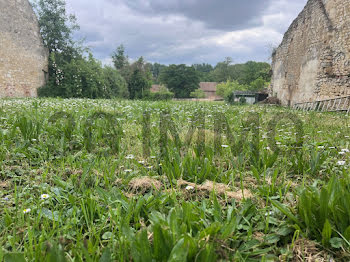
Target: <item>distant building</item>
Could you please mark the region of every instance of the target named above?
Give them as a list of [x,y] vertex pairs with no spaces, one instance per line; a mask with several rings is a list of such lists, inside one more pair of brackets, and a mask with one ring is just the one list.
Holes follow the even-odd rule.
[[200,82],[200,87],[199,89],[203,91],[205,94],[205,99],[214,101],[218,101],[223,100],[223,98],[217,95],[216,92],[218,83],[216,82]]
[[248,104],[255,104],[259,102],[264,101],[268,96],[268,94],[264,92],[260,92],[242,91],[237,91],[233,93],[234,97],[234,102],[240,102],[243,100]]

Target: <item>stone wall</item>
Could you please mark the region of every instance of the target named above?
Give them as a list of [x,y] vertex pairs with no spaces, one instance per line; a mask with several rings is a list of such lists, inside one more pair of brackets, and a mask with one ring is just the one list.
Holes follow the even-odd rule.
[[1,12],[0,19],[0,97],[33,97],[37,96],[37,89],[45,84],[48,64],[48,52],[43,43],[39,30],[38,21],[28,0],[0,0],[0,8]]
[[277,49],[273,55],[273,64],[272,62],[273,74],[271,88],[272,95],[278,97],[284,105],[290,105],[300,102],[305,102],[350,95],[350,0],[309,0],[304,9],[292,24],[286,33],[281,44]]

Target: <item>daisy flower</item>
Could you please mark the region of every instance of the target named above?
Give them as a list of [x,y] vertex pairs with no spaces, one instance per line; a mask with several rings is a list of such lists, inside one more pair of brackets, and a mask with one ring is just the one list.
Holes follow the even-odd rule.
[[44,200],[49,198],[50,196],[47,194],[42,194],[40,198],[42,199],[40,200]]
[[134,155],[130,154],[131,155],[126,156],[126,159],[134,159]]
[[23,212],[25,214],[29,213],[30,211],[31,213],[31,209],[29,207],[28,209],[24,209]]
[[347,161],[339,161],[338,160],[337,165],[342,166],[344,166],[346,162]]

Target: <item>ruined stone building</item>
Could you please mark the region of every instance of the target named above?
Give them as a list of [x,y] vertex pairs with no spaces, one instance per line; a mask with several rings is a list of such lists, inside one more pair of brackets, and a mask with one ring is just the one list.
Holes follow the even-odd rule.
[[273,74],[271,85],[271,89],[272,95],[278,97],[284,105],[292,105],[296,103],[313,101],[350,95],[350,0],[309,0],[303,11],[299,15],[292,24],[286,33],[281,44],[274,53],[272,66]]
[[0,97],[35,97],[37,94],[37,89],[45,84],[48,64],[48,52],[44,46],[42,38],[39,31],[38,21],[28,0],[0,0]]

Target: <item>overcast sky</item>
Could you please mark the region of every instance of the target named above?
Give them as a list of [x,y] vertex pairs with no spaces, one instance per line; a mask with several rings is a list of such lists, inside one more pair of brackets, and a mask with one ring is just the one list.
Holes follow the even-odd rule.
[[269,61],[269,54],[273,46],[278,46],[285,31],[303,8],[307,0],[168,0],[67,0],[69,11],[77,16],[78,22],[81,27],[79,37],[85,37],[86,42],[96,57],[106,63],[110,61],[110,55],[118,45],[123,44],[129,57],[133,59],[143,56],[147,61],[168,64],[177,64],[210,63],[214,65],[228,56],[232,57],[235,64],[251,60],[260,61]]

